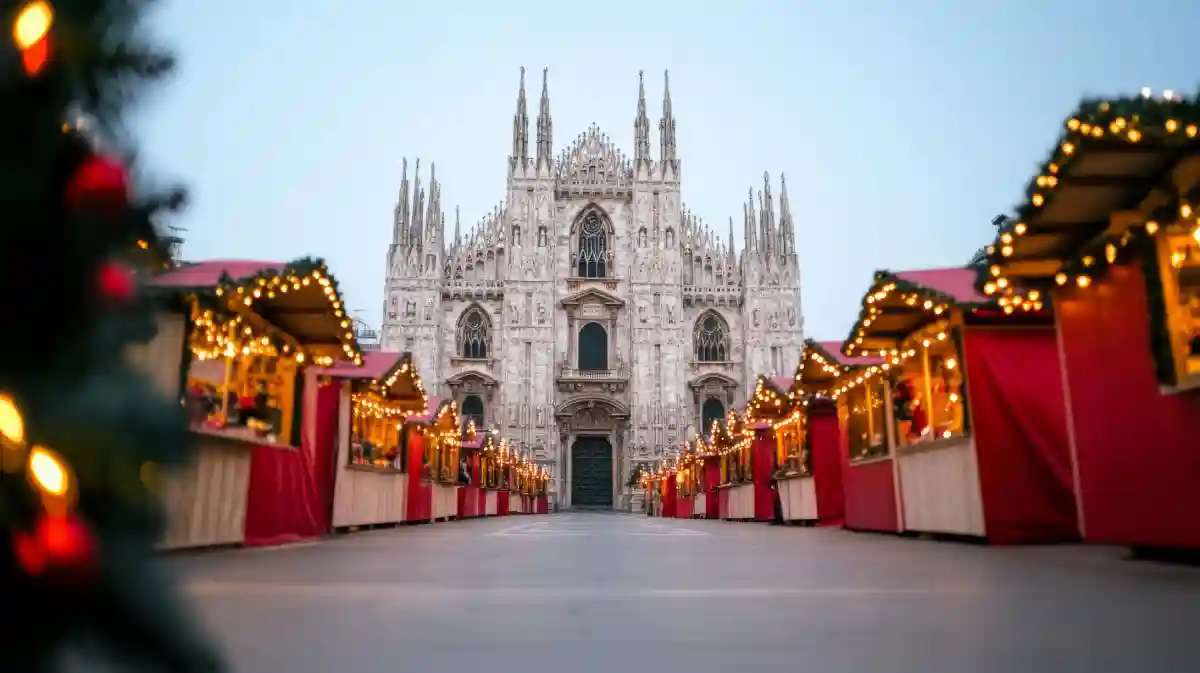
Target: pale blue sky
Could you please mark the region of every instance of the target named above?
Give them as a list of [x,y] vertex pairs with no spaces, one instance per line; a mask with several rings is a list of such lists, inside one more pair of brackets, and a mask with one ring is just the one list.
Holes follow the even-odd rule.
[[[287,259],[311,253],[326,258],[354,309],[376,326],[402,156],[436,162],[446,211],[460,204],[465,224],[476,220],[503,198],[519,66],[536,73],[548,66],[556,151],[594,121],[631,154],[638,70],[646,70],[651,119],[656,127],[661,104],[661,71],[669,67],[686,204],[722,233],[731,214],[740,248],[742,203],[749,185],[759,188],[764,170],[787,173],[800,253],[808,336],[844,338],[873,270],[959,265],[990,238],[990,218],[1011,208],[1081,95],[1133,93],[1143,86],[1194,93],[1200,81],[1200,58],[1194,46],[1200,7],[1194,0],[814,2],[770,0],[735,2],[402,2],[398,0],[168,0],[152,19],[182,61],[178,77],[142,111],[139,129],[146,154],[161,178],[181,177],[192,190],[185,256]],[[537,74],[529,96],[536,115]]]

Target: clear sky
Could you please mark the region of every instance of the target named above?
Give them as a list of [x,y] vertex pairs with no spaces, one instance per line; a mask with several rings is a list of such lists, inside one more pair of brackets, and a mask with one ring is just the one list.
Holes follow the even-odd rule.
[[1135,93],[1142,85],[1194,94],[1200,82],[1200,54],[1195,49],[1200,3],[1194,0],[949,2],[944,0],[809,2],[805,0],[548,2],[409,2],[398,0],[168,0],[152,17],[158,34],[182,59],[178,76],[140,110],[138,132],[158,177],[183,179],[192,191],[193,205],[179,223],[188,228],[185,258],[289,259],[311,253],[325,258],[363,319],[379,324],[385,264],[402,156],[436,162],[445,211],[461,205],[465,227],[502,199],[520,65],[530,70],[531,116],[535,116],[541,67],[549,67],[556,152],[594,121],[632,155],[638,70],[645,70],[655,153],[663,69],[669,68],[686,204],[723,234],[732,214],[741,248],[741,203],[749,186],[760,187],[764,170],[786,173],[798,238],[808,337],[844,338],[874,270],[960,265],[991,238],[990,218],[1010,210],[1081,96]]

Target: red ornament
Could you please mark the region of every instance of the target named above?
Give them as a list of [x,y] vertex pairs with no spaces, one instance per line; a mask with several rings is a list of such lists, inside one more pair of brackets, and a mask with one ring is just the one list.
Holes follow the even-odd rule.
[[67,185],[65,198],[72,209],[91,210],[110,215],[122,212],[129,206],[129,188],[127,174],[124,165],[106,158],[94,155],[86,159],[73,174]]
[[39,577],[51,572],[59,572],[78,577],[94,570],[96,562],[96,545],[92,533],[84,523],[72,515],[47,515],[39,519],[32,532],[18,532],[14,534],[14,551],[18,562],[23,570],[31,576]]
[[123,265],[116,263],[107,263],[100,268],[98,280],[98,288],[101,295],[114,302],[125,303],[132,299],[135,285],[132,271]]

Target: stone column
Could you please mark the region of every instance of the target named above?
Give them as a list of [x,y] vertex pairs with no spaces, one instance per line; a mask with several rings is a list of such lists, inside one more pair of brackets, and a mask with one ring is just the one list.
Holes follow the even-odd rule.
[[617,327],[617,314],[616,310],[610,310],[608,325],[608,346],[607,369],[615,369],[617,340],[616,341]]
[[567,310],[567,357],[568,367],[572,369],[578,369],[578,364],[576,357],[576,346],[577,338],[575,324],[574,307],[569,306]]
[[572,458],[574,438],[574,434],[559,434],[562,441],[564,456],[563,492],[559,498],[563,508],[567,508],[571,506],[571,498],[572,482],[571,478]]

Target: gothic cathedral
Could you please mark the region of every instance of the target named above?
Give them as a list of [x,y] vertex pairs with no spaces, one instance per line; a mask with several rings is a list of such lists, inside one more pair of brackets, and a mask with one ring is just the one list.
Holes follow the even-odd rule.
[[382,348],[412,352],[431,393],[456,399],[464,416],[480,427],[496,427],[509,441],[550,469],[553,498],[562,507],[629,508],[628,476],[635,467],[671,455],[687,437],[744,404],[759,374],[791,375],[804,343],[799,268],[786,184],[781,177],[778,208],[766,173],[756,199],[753,188],[743,210],[743,248],[734,251],[732,218],[724,241],[684,205],[669,82],[665,76],[657,161],[652,156],[644,83],[639,82],[632,160],[594,125],[555,155],[546,70],[543,75],[534,156],[529,153],[529,121],[522,68],[508,168],[507,198],[462,236],[456,208],[453,240],[446,241],[440,186],[431,165],[427,188],[421,185],[419,160],[414,167],[411,186],[405,160],[388,257]]

